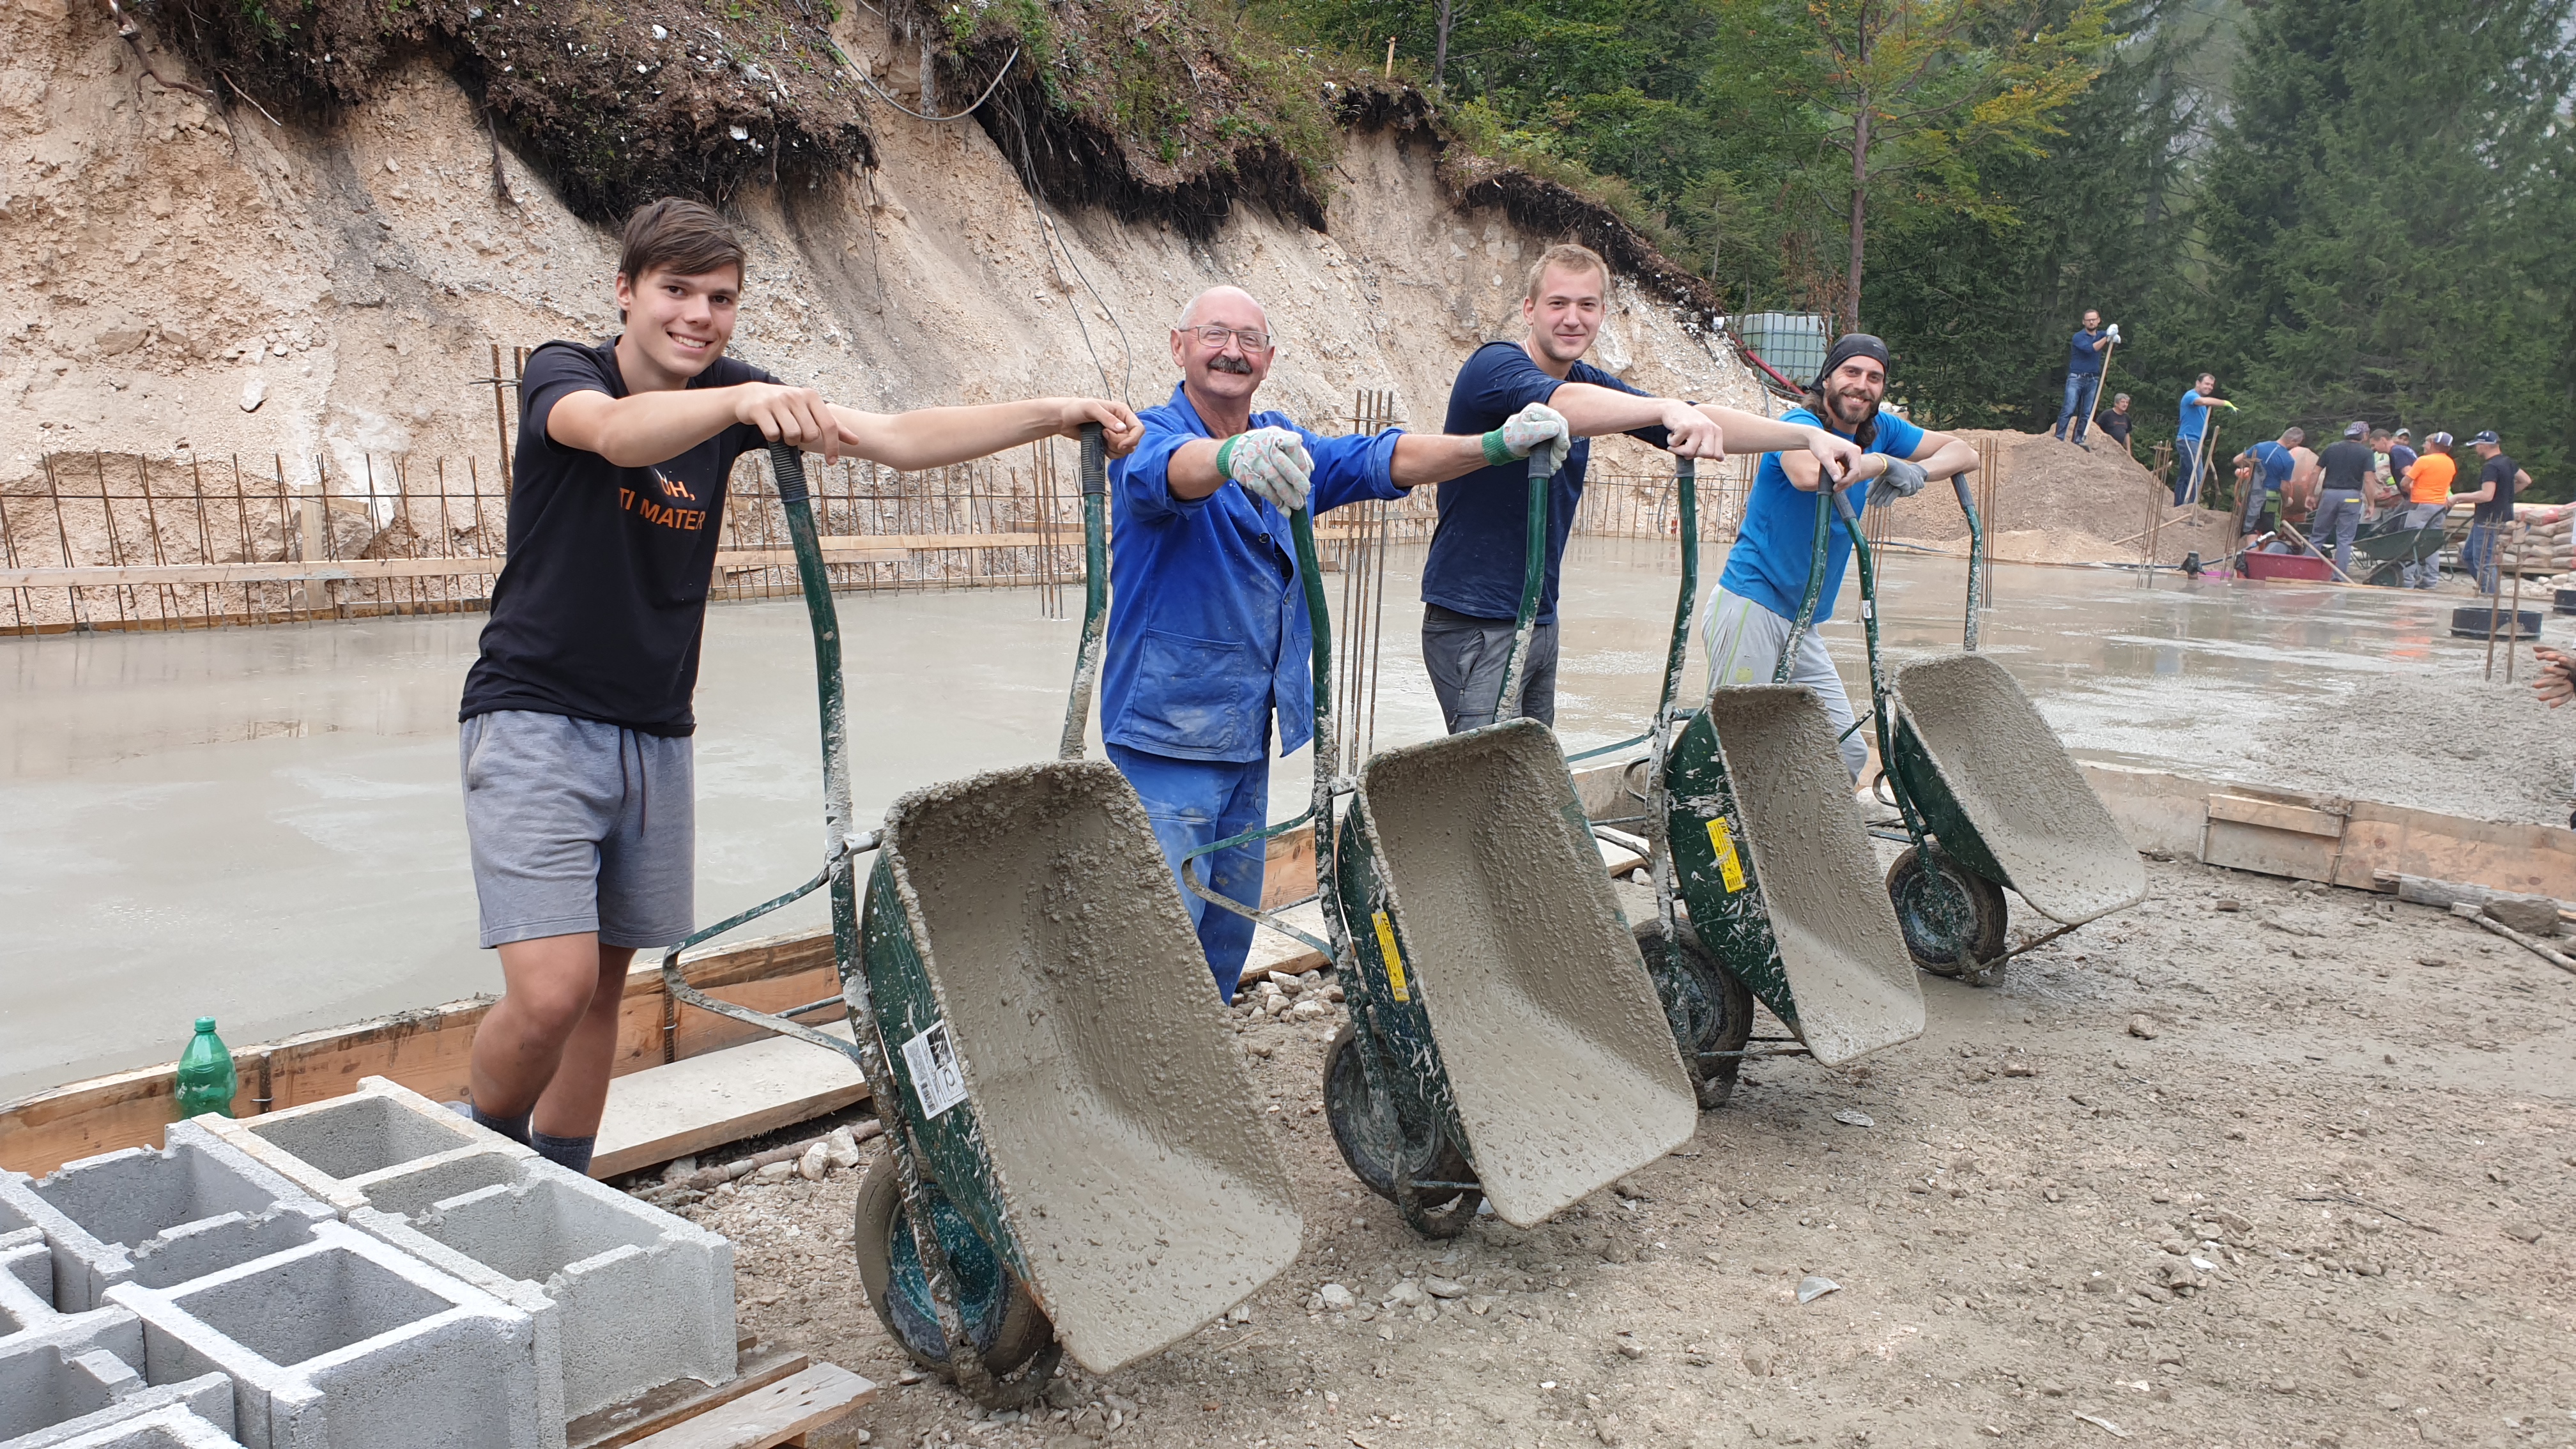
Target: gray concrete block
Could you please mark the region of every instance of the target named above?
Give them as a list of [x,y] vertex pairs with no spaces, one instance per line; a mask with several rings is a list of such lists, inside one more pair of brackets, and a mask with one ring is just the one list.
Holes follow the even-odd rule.
[[113,1306],[77,1315],[49,1314],[48,1321],[0,1339],[0,1449],[44,1449],[161,1409],[180,1407],[223,1427],[233,1421],[231,1382],[219,1373],[188,1374],[171,1381],[155,1380],[142,1367],[146,1358],[141,1322],[133,1313]]
[[357,1199],[349,1208],[366,1207],[386,1214],[418,1215],[437,1202],[496,1185],[514,1185],[524,1178],[532,1165],[544,1161],[501,1138],[500,1146],[515,1149],[509,1152],[481,1148],[438,1154],[355,1180],[343,1190]]
[[69,1163],[41,1181],[0,1171],[0,1231],[39,1230],[51,1249],[53,1306],[70,1314],[94,1309],[112,1284],[133,1281],[149,1287],[167,1286],[302,1243],[315,1223],[331,1219],[333,1210],[299,1192],[287,1180],[185,1121],[170,1128],[165,1149],[131,1148]]
[[560,1365],[560,1390],[545,1392],[550,1419],[577,1417],[685,1376],[715,1385],[732,1377],[736,1354],[732,1244],[723,1237],[540,1159],[530,1159],[515,1182],[475,1187],[403,1217],[367,1208],[351,1212],[350,1224],[536,1315]]
[[245,1119],[200,1118],[203,1128],[295,1184],[303,1192],[342,1213],[371,1204],[369,1188],[387,1177],[407,1174],[427,1163],[480,1155],[533,1156],[530,1150],[384,1077],[366,1077],[351,1094]]
[[151,1411],[119,1418],[116,1422],[61,1438],[44,1440],[44,1449],[243,1449],[225,1428],[183,1405],[175,1404]]
[[30,1326],[26,1301],[31,1299],[51,1314],[54,1295],[51,1250],[40,1229],[30,1227],[0,1233],[0,1339]]
[[142,1319],[146,1378],[173,1381],[215,1371],[230,1377],[235,1395],[234,1436],[248,1449],[403,1449],[432,1444],[495,1449],[534,1449],[545,1441],[539,1420],[535,1326],[529,1314],[342,1224],[325,1221],[298,1247],[165,1289],[124,1282],[109,1290],[110,1301]]

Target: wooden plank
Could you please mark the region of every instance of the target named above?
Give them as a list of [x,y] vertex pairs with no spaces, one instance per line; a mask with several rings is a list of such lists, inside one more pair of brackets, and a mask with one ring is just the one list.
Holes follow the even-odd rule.
[[2478,821],[2374,802],[2355,801],[2344,836],[2342,857],[2334,883],[2369,890],[2377,873],[2388,872],[2479,885],[2499,892],[2576,900],[2576,831],[2554,826]]
[[1314,836],[1311,827],[1297,829],[1271,838],[1267,843],[1261,909],[1269,910],[1313,894],[1315,890],[1315,865]]
[[639,1449],[769,1449],[836,1422],[877,1395],[876,1384],[834,1364],[821,1363],[635,1443]]
[[805,1353],[775,1350],[739,1355],[735,1377],[723,1385],[709,1386],[685,1378],[573,1420],[566,1427],[566,1449],[616,1449],[705,1413],[806,1369],[812,1361]]
[[[869,1091],[855,1064],[844,1055],[791,1038],[770,1038],[612,1079],[590,1174],[601,1179],[656,1165],[837,1111],[866,1099]],[[846,1041],[851,1031],[846,1020],[819,1028]]]
[[2289,878],[2322,881],[2334,878],[2340,840],[2310,833],[2213,818],[2209,822],[2199,857],[2207,864]]
[[2224,793],[2212,793],[2207,800],[2207,814],[2210,821],[2224,821],[2331,838],[2342,837],[2346,817],[2344,811]]

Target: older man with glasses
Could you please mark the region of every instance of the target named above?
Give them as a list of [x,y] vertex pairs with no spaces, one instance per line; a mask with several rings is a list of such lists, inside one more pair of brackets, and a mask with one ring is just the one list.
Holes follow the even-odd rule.
[[[1187,852],[1265,825],[1273,714],[1282,755],[1308,744],[1312,719],[1311,635],[1287,513],[1310,505],[1316,515],[1358,500],[1397,498],[1407,489],[1566,447],[1566,422],[1547,406],[1526,406],[1483,435],[1317,435],[1281,412],[1252,410],[1279,346],[1259,302],[1241,289],[1217,286],[1191,300],[1170,330],[1171,356],[1183,377],[1166,403],[1139,411],[1145,439],[1109,469],[1113,528],[1112,595],[1101,684],[1101,718],[1106,752],[1136,790],[1175,871]],[[1231,1001],[1251,942],[1252,922],[1183,891],[1220,997]],[[1200,858],[1202,879],[1215,893],[1252,908],[1260,899],[1265,853],[1257,841]]]

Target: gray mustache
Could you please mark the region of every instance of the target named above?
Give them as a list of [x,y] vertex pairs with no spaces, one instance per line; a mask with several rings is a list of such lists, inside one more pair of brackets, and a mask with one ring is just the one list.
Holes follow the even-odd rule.
[[1210,360],[1209,369],[1214,372],[1222,372],[1245,375],[1251,374],[1253,370],[1246,359],[1230,355],[1220,355]]

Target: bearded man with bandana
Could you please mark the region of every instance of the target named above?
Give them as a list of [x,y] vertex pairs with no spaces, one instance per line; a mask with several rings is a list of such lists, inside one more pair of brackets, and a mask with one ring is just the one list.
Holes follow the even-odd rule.
[[[1816,491],[1828,483],[1813,453],[1781,452],[1764,457],[1725,568],[1706,599],[1701,616],[1713,688],[1772,683],[1805,590],[1813,556]],[[1944,480],[1975,470],[1979,457],[1972,446],[1948,434],[1927,431],[1880,406],[1888,387],[1889,353],[1878,336],[1854,333],[1837,340],[1801,406],[1786,413],[1779,421],[1823,427],[1864,449],[1860,463],[1832,487],[1869,486],[1868,504],[1881,506],[1919,491],[1927,480]],[[1841,759],[1856,783],[1867,765],[1868,743],[1855,728],[1849,696],[1819,634],[1813,628],[1801,638],[1787,681],[1813,689],[1839,734]],[[1827,622],[1842,585],[1853,545],[1838,521],[1829,526],[1829,557],[1813,623]]]

